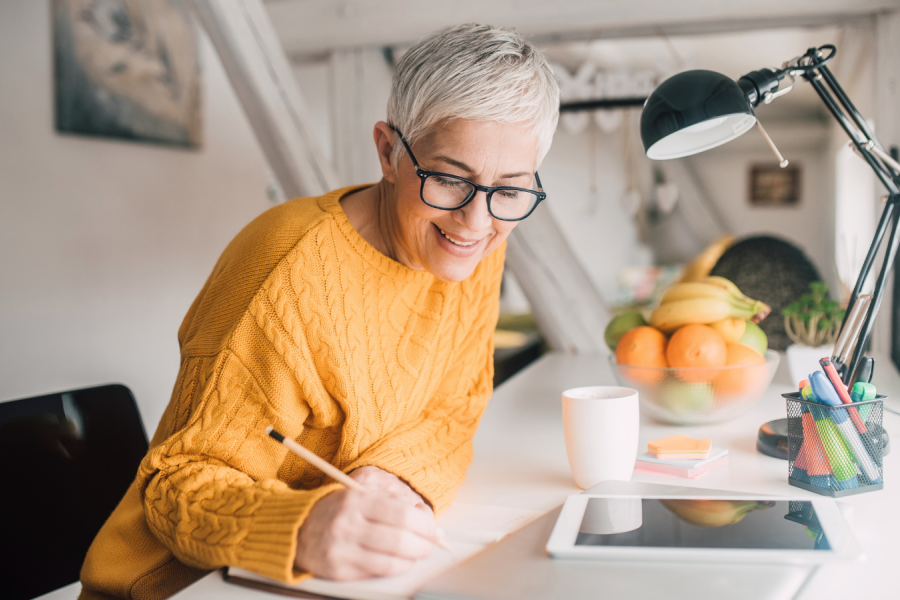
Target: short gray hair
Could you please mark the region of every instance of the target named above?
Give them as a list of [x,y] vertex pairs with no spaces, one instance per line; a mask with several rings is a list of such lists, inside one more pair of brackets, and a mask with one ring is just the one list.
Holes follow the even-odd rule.
[[[387,109],[388,124],[400,131],[411,145],[441,123],[456,119],[526,124],[532,127],[538,142],[538,164],[549,149],[559,116],[559,86],[548,63],[536,46],[514,31],[485,25],[467,24],[438,30],[417,43],[403,55],[396,68]],[[403,145],[396,143],[392,161],[395,166]]]

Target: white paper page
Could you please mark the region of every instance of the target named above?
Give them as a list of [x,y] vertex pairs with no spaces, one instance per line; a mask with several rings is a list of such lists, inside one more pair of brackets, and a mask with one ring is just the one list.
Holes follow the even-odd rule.
[[490,544],[498,542],[507,535],[520,529],[544,514],[540,511],[465,503],[455,503],[439,520],[440,526],[444,528],[449,543],[455,541],[471,543]]
[[252,572],[229,567],[229,574],[281,587],[295,589],[328,596],[356,600],[405,600],[411,598],[425,583],[456,563],[484,549],[485,545],[460,542],[448,542],[452,552],[435,546],[431,557],[420,561],[408,572],[398,576],[368,579],[349,582],[337,582],[313,578],[292,586],[265,577]]
[[229,574],[281,587],[296,589],[318,594],[355,600],[404,600],[410,598],[428,581],[455,564],[481,551],[488,545],[519,529],[543,514],[537,511],[474,504],[456,503],[438,521],[445,532],[451,552],[435,546],[430,558],[418,562],[409,572],[395,577],[378,578],[349,582],[337,582],[313,578],[291,586],[242,569],[229,568]]

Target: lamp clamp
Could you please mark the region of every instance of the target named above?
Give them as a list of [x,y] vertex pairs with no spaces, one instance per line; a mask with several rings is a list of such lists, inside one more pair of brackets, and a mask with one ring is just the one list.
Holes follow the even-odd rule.
[[765,104],[770,104],[773,100],[790,92],[793,88],[796,82],[794,74],[786,70],[785,75],[791,79],[790,84],[784,88],[779,88],[773,92],[767,92],[762,99]]

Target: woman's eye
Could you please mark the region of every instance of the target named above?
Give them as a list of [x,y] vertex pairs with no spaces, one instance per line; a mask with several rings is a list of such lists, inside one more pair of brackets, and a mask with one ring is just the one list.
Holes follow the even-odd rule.
[[435,182],[444,187],[456,187],[462,185],[463,182],[455,179],[437,176],[434,177]]
[[519,199],[519,192],[512,190],[499,190],[494,193],[504,200],[515,200]]

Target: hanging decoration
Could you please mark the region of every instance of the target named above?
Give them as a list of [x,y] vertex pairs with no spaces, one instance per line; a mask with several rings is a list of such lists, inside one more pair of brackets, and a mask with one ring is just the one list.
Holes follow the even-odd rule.
[[[562,104],[590,101],[625,99],[632,100],[645,98],[661,80],[657,70],[643,70],[629,71],[625,70],[603,71],[589,59],[580,65],[573,75],[566,67],[559,64],[552,64],[554,73],[559,83]],[[625,112],[623,108],[607,108],[592,110],[590,108],[564,112],[560,118],[560,124],[564,131],[573,135],[584,133],[590,124],[592,111],[593,120],[599,130],[608,135],[621,127]]]
[[[593,90],[593,85],[592,81],[596,70],[594,64],[585,61],[579,68],[574,75],[570,74],[566,68],[557,64],[552,65],[553,71],[559,83],[561,100],[564,102],[569,101],[585,100],[591,97]],[[590,117],[586,112],[577,112],[561,114],[560,123],[565,132],[576,135],[585,131],[589,125]]]

